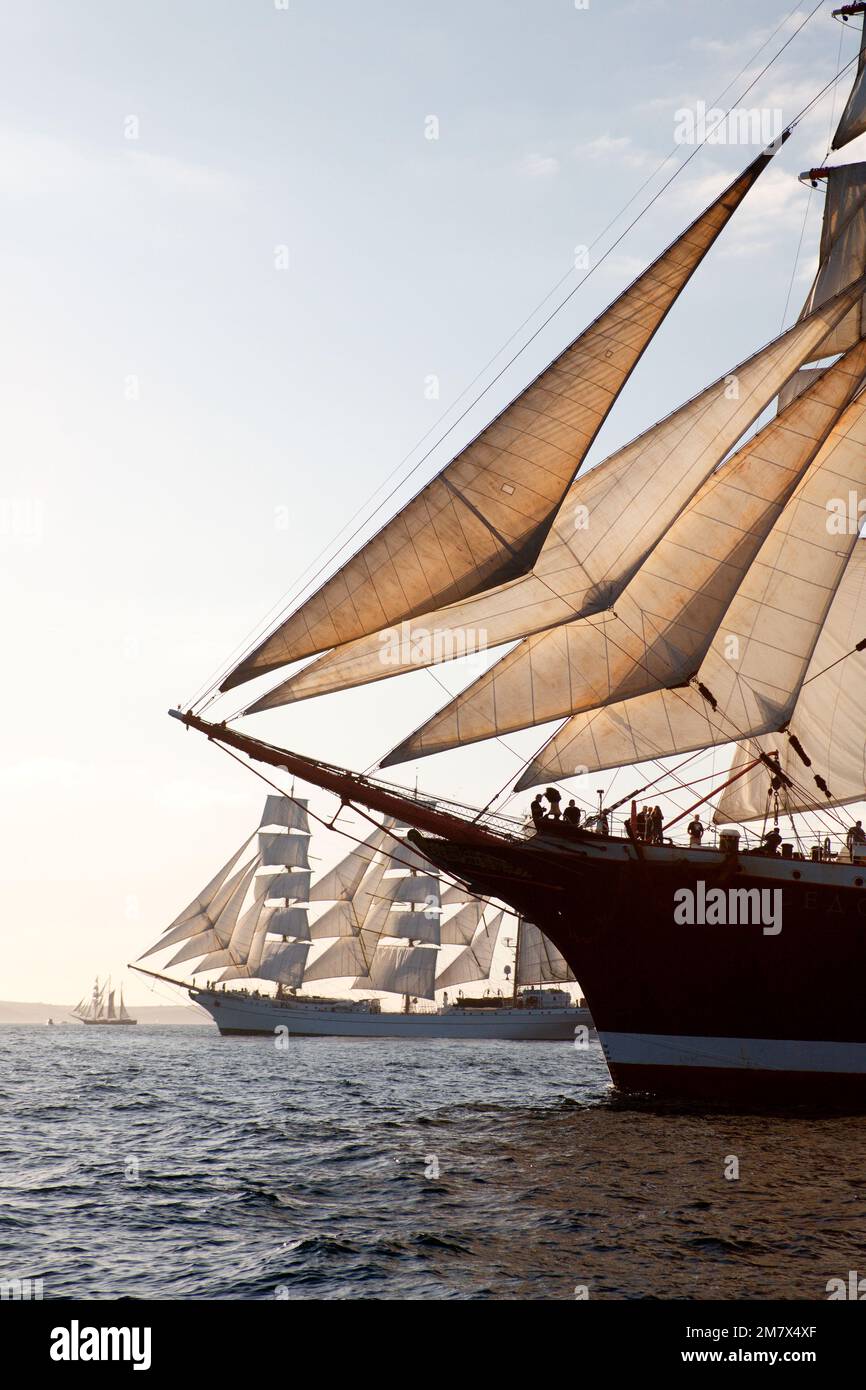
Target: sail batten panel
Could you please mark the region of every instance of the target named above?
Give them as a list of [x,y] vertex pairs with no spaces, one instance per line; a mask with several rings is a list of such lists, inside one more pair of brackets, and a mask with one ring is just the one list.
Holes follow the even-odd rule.
[[[531,566],[563,497],[612,404],[675,299],[773,154],[769,151],[761,154],[689,228],[588,328],[389,522],[228,675],[224,690],[279,667],[352,640],[428,610],[452,603],[526,571]],[[560,402],[561,418],[551,411],[550,396]]]

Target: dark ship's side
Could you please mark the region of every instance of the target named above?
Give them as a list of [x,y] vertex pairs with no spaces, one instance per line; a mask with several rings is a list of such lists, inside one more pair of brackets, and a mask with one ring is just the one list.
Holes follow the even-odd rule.
[[[866,1007],[862,973],[866,958],[866,868],[670,846],[653,846],[591,835],[574,842],[542,834],[530,840],[485,847],[416,836],[417,844],[436,864],[482,894],[495,896],[528,913],[561,951],[582,985],[615,1085],[627,1091],[649,1091],[662,1096],[776,1103],[866,1104]],[[675,912],[686,890],[705,901],[713,888],[722,888],[727,904],[746,904],[729,893],[755,890],[782,894],[773,901],[773,920],[714,923],[678,923]]]

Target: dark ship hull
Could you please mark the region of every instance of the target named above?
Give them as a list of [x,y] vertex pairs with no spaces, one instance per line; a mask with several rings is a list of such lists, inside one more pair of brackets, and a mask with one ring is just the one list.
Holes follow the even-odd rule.
[[[412,837],[433,862],[481,894],[500,898],[538,925],[566,957],[586,996],[615,1085],[624,1091],[650,1093],[663,1097],[769,1105],[816,1104],[866,1109],[866,868],[640,844],[588,835],[566,839],[563,833],[485,846],[418,835]],[[674,917],[687,889],[699,910],[713,887],[722,889],[728,921],[680,922]],[[756,899],[779,909],[778,920],[730,921],[750,914]]]

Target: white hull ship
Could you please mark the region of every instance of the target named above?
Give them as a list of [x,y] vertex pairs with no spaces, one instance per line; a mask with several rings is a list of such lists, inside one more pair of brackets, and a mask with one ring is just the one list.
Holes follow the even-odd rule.
[[293,1036],[379,1037],[514,1040],[576,1040],[580,1030],[591,1028],[592,1021],[588,1009],[573,1006],[566,992],[555,990],[522,991],[516,1001],[492,998],[467,999],[435,1010],[402,1012],[384,1011],[376,1000],[349,1001],[299,997],[263,998],[232,991],[190,989],[190,997],[209,1012],[224,1035],[276,1035],[282,1030]]
[[[129,1015],[124,1003],[122,985],[119,994],[119,1004],[115,1007],[115,990],[111,988],[110,977],[101,986],[97,977],[90,997],[86,996],[72,1010],[72,1016],[82,1023],[89,1026],[128,1026],[136,1024],[137,1020]],[[49,1024],[54,1022],[49,1018]]]
[[[288,1035],[307,1036],[573,1040],[587,1033],[592,1023],[589,1011],[574,1004],[563,985],[575,979],[563,957],[535,926],[518,919],[513,940],[502,936],[504,913],[475,898],[458,884],[446,885],[404,838],[406,826],[387,819],[331,870],[314,881],[310,872],[308,803],[292,797],[268,796],[259,828],[141,959],[178,947],[164,969],[193,961],[192,974],[219,978],[187,986],[190,998],[208,1012],[224,1035]],[[489,986],[499,942],[515,953],[511,997]],[[322,980],[349,981],[351,987],[374,997],[332,998],[296,992]],[[383,1008],[382,995],[403,995],[402,1009]],[[463,997],[463,985],[482,985],[480,996]],[[177,984],[183,982],[161,972],[142,971]]]

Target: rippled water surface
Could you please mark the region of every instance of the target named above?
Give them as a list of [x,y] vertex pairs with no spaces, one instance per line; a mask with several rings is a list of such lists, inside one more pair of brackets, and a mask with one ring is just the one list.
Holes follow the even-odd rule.
[[[580,1052],[567,1043],[301,1039],[278,1051],[271,1039],[223,1039],[211,1028],[93,1028],[0,1027],[0,1277],[43,1277],[45,1297],[230,1299],[297,1298],[573,1298],[579,1284],[597,1298],[821,1298],[828,1279],[866,1268],[866,1119],[685,1113],[615,1100],[598,1046]],[[725,1179],[731,1156],[739,1160],[739,1180]]]

